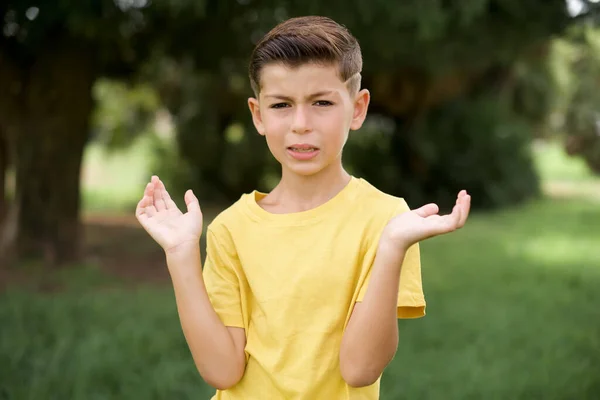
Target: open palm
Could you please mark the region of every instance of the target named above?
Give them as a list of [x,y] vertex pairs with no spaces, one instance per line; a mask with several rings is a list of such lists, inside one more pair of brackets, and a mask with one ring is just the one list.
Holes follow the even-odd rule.
[[153,176],[150,183],[145,188],[143,197],[138,204],[136,210],[136,218],[153,239],[167,252],[175,251],[185,246],[198,246],[202,230],[202,213],[197,199],[190,189],[186,192],[184,198],[187,208],[187,213],[182,213],[170,196],[161,180],[157,177]]
[[422,207],[401,214],[393,218],[388,224],[383,237],[403,246],[409,246],[420,241],[457,230],[465,225],[470,209],[470,196],[463,190],[458,195],[456,203],[451,214],[443,215],[438,215],[439,209],[436,204],[428,204]]

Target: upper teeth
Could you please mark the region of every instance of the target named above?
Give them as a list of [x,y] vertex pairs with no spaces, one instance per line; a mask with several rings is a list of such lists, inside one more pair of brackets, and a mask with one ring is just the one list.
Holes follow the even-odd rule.
[[312,148],[298,148],[292,147],[292,150],[302,152],[306,152],[313,151],[316,149]]

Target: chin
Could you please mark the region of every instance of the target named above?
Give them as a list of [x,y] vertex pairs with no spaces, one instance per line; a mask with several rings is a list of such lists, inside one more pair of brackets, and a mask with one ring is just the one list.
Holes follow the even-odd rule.
[[297,176],[305,177],[309,177],[321,174],[327,170],[335,167],[337,159],[332,159],[326,154],[321,153],[311,160],[306,160],[304,161],[295,159],[286,154],[278,154],[277,159],[286,171]]
[[291,166],[287,166],[288,171],[289,171],[294,174],[300,176],[307,177],[315,175],[322,171],[324,169],[322,166],[314,165],[309,165]]
[[291,173],[295,175],[305,177],[309,177],[321,174],[327,170],[333,167],[333,163],[329,164],[326,164],[322,162],[300,162],[296,163],[286,163],[285,168]]

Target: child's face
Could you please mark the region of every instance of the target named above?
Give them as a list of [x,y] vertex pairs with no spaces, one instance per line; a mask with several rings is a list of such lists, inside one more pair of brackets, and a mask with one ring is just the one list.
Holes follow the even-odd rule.
[[263,67],[261,75],[261,91],[258,99],[249,98],[249,105],[257,131],[266,138],[270,151],[288,172],[305,176],[318,173],[341,162],[341,154],[350,129],[355,130],[361,127],[366,115],[369,99],[369,92],[365,89],[354,95],[349,92],[345,82],[341,81],[336,67],[308,64],[292,69],[279,64],[273,64]]

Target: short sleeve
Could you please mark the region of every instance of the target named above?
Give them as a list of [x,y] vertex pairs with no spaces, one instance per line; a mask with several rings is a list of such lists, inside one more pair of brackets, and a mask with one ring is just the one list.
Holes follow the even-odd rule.
[[225,326],[238,327],[244,328],[244,319],[243,317],[240,284],[240,280],[235,266],[240,264],[232,252],[228,252],[220,242],[220,238],[208,228],[206,240],[206,258],[203,268],[203,276],[206,289],[210,300],[217,314]]
[[[402,266],[399,283],[399,287],[397,309],[397,314],[398,318],[418,318],[425,315],[426,304],[423,291],[421,270],[420,247],[417,242],[407,250]],[[366,293],[371,273],[371,268],[375,258],[379,238],[373,242],[366,255],[365,260],[368,264],[369,272],[360,289],[358,296],[357,301],[362,301]],[[411,210],[403,199],[400,205],[396,210],[394,215],[400,215],[398,214]]]

